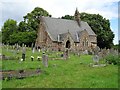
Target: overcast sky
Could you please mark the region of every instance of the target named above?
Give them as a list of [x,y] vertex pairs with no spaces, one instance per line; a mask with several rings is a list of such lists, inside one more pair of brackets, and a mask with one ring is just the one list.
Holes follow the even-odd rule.
[[[116,45],[118,42],[118,1],[120,0],[0,0],[0,29],[3,26],[4,22],[8,19],[13,19],[17,21],[18,23],[23,20],[23,16],[24,16],[29,12],[30,12],[36,7],[40,7],[48,11],[52,16],[53,17],[57,17],[55,18],[61,17],[68,14],[69,15],[74,15],[74,14],[76,7],[78,8],[79,12],[84,12],[94,14],[98,14],[98,13],[104,17],[105,18],[109,19],[111,23],[111,28],[115,35],[114,42]],[[119,36],[120,38],[120,35]]]

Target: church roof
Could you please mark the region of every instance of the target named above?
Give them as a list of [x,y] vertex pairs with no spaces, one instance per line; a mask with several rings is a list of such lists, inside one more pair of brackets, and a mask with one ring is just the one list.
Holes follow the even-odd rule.
[[74,41],[77,42],[78,41],[77,38],[77,32],[82,32],[80,31],[86,30],[87,31],[89,35],[96,35],[88,24],[87,22],[81,21],[80,26],[78,25],[77,21],[73,20],[61,19],[57,18],[45,17],[42,16],[42,20],[44,24],[46,29],[45,29],[49,35],[50,37],[53,41],[57,41],[58,37],[58,35],[63,36],[64,36],[64,34],[68,32],[68,30],[71,35]]

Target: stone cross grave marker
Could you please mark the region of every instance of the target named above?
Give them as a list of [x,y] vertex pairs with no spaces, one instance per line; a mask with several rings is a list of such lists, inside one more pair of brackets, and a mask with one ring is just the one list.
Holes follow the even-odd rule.
[[99,56],[98,55],[94,55],[93,57],[93,61],[95,65],[98,65],[99,63]]
[[43,52],[42,59],[43,65],[46,67],[48,67],[48,55],[47,55],[44,53]]
[[94,54],[97,55],[98,55],[98,54],[100,50],[100,49],[97,45],[94,49]]

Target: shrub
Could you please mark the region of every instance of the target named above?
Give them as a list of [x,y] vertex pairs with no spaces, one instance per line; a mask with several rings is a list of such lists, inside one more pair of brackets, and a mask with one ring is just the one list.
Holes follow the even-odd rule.
[[108,64],[112,64],[116,65],[117,63],[117,66],[120,62],[120,56],[116,55],[115,55],[110,54],[106,56],[105,59],[107,63],[108,61]]

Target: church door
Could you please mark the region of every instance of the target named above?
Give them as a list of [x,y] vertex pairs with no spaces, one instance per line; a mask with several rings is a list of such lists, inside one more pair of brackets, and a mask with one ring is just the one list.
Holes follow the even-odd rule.
[[66,48],[70,48],[70,42],[69,39],[66,43]]

